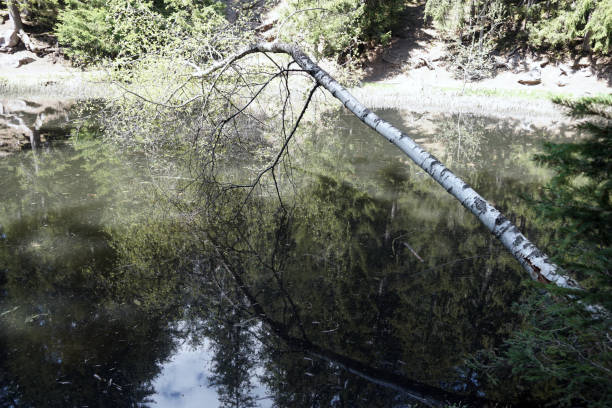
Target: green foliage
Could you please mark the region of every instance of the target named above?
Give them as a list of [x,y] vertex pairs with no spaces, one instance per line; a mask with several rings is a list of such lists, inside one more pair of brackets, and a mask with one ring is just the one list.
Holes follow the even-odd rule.
[[28,17],[28,20],[35,25],[47,29],[52,28],[56,22],[60,9],[64,2],[60,0],[20,0],[19,5],[21,12]]
[[546,45],[557,47],[567,44],[579,37],[586,37],[589,44],[595,52],[608,53],[612,48],[612,0],[580,0],[576,2],[564,1],[556,2],[559,9],[546,11],[550,18],[533,21],[529,26],[529,38],[531,43],[537,46]]
[[304,41],[309,44],[316,55],[328,57],[335,56],[343,60],[356,56],[366,43],[387,43],[390,39],[390,33],[397,21],[399,13],[404,7],[404,0],[370,0],[366,1],[358,0],[291,0],[281,9],[280,20],[281,33],[277,34],[281,40],[297,42]]
[[464,38],[471,31],[483,33],[492,33],[495,38],[502,39],[507,36],[526,39],[531,45],[538,47],[567,47],[580,39],[595,52],[604,54],[610,52],[612,45],[612,0],[558,0],[530,2],[489,0],[428,0],[425,9],[426,15],[431,18],[435,26],[451,38]]
[[[567,298],[562,291],[548,288],[553,294],[546,296],[535,292],[519,307],[526,320],[525,327],[507,340],[501,352],[486,354],[476,365],[487,374],[493,383],[514,383],[516,388],[524,392],[523,399],[545,402],[555,406],[584,406],[603,407],[612,405],[612,356],[610,352],[611,342],[609,336],[612,306],[611,248],[612,234],[610,227],[612,219],[612,183],[611,178],[612,158],[612,96],[586,98],[576,101],[556,100],[570,108],[573,116],[590,118],[578,126],[591,136],[580,143],[546,144],[544,153],[536,157],[537,161],[553,168],[556,174],[547,187],[543,199],[538,206],[545,220],[562,223],[556,241],[555,260],[576,275],[587,290]],[[587,305],[597,305],[600,311],[596,313],[587,310]]]
[[457,77],[466,80],[475,80],[490,76],[492,69],[490,54],[493,49],[498,29],[504,19],[504,3],[498,0],[476,1],[468,2],[461,0],[429,0],[425,8],[425,15],[431,18],[434,25],[447,36],[455,41],[449,48],[454,56],[451,66]]
[[467,3],[462,0],[430,0],[426,2],[425,15],[430,18],[431,18],[436,28],[446,32],[456,32],[465,22],[465,7]]
[[597,115],[600,120],[588,120],[577,126],[591,136],[587,139],[578,143],[545,144],[545,153],[536,157],[537,161],[555,169],[556,174],[547,188],[544,201],[539,206],[544,217],[551,220],[560,220],[564,223],[559,236],[559,261],[575,272],[580,281],[590,289],[583,296],[585,301],[602,305],[612,311],[612,280],[608,274],[612,266],[612,252],[610,248],[612,241],[612,231],[609,227],[612,223],[612,135],[611,114],[612,96],[586,98],[576,101],[557,99],[557,102],[570,107],[573,115],[582,118]]
[[70,0],[69,4],[60,14],[56,32],[61,44],[67,48],[67,54],[85,63],[108,57],[133,59],[146,53],[154,53],[165,47],[179,48],[187,38],[203,33],[209,33],[219,26],[224,20],[222,16],[223,6],[219,3],[212,1],[203,1],[173,0],[161,1],[131,0],[127,1],[117,0],[106,1],[96,0]]
[[110,56],[115,55],[119,52],[119,47],[113,40],[113,29],[112,24],[108,18],[108,10],[102,1],[82,2],[75,0],[70,3],[69,7],[62,11],[59,16],[59,20],[56,30],[56,34],[61,45],[67,47],[66,53],[72,57],[76,57],[77,60],[86,60],[90,57],[95,56]]
[[505,3],[499,0],[428,0],[425,7],[425,15],[432,19],[433,25],[447,35],[462,37],[473,32],[479,32],[483,30],[489,31],[501,24],[505,17],[504,10],[507,6]]

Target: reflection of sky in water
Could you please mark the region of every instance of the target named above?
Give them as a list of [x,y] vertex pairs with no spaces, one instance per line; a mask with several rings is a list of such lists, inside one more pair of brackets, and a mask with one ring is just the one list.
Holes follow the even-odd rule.
[[[177,352],[167,363],[163,365],[161,373],[153,382],[156,393],[151,397],[154,402],[151,406],[163,408],[167,407],[176,408],[214,408],[220,406],[216,390],[209,386],[208,378],[212,375],[209,369],[212,356],[207,341],[201,347],[194,349],[186,344],[180,346]],[[253,377],[254,388],[253,393],[257,399],[267,395],[265,388]],[[257,406],[264,408],[269,407],[273,404],[270,399],[262,399],[257,401]]]

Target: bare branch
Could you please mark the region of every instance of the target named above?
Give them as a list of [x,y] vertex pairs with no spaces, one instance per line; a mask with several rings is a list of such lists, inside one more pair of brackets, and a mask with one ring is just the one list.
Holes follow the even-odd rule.
[[[251,54],[260,53],[277,53],[290,55],[301,68],[316,80],[318,84],[326,89],[348,109],[366,124],[398,147],[478,218],[502,243],[505,247],[519,262],[534,280],[546,283],[553,283],[560,287],[570,289],[581,289],[580,285],[570,277],[562,274],[559,268],[540,250],[523,235],[517,227],[466,183],[458,177],[435,157],[423,149],[407,135],[379,117],[364,106],[326,72],[316,64],[296,46],[284,43],[275,42],[253,44],[201,71],[198,76],[204,77],[237,61]],[[280,152],[286,149],[287,139]],[[274,165],[281,159],[277,156]]]

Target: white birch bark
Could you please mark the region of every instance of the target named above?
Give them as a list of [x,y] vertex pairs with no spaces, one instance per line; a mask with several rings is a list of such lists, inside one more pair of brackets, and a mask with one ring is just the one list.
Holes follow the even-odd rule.
[[281,53],[291,55],[298,65],[316,80],[316,82],[326,89],[348,109],[367,125],[393,143],[469,210],[501,241],[504,246],[518,261],[534,280],[546,283],[553,283],[562,288],[581,289],[580,285],[573,279],[563,274],[559,268],[540,250],[523,235],[517,227],[466,183],[451,171],[435,157],[423,149],[407,135],[379,117],[353,97],[347,90],[316,64],[295,45],[273,42],[253,44],[199,72],[195,76],[202,77],[220,69],[250,54],[261,52],[270,53]]

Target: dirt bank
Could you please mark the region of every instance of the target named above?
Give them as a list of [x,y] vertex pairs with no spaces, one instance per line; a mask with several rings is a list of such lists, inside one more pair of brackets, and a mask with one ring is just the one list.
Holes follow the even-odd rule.
[[440,35],[424,20],[424,5],[410,5],[403,14],[400,27],[390,46],[378,52],[371,52],[362,86],[353,88],[353,93],[365,104],[373,108],[400,108],[417,112],[470,113],[505,118],[516,118],[539,125],[551,125],[566,120],[562,110],[549,100],[554,96],[576,97],[612,93],[612,58],[581,58],[553,61],[544,56],[533,55],[519,50],[502,55],[492,56],[490,76],[476,81],[457,78],[446,51],[446,44],[440,39]]

